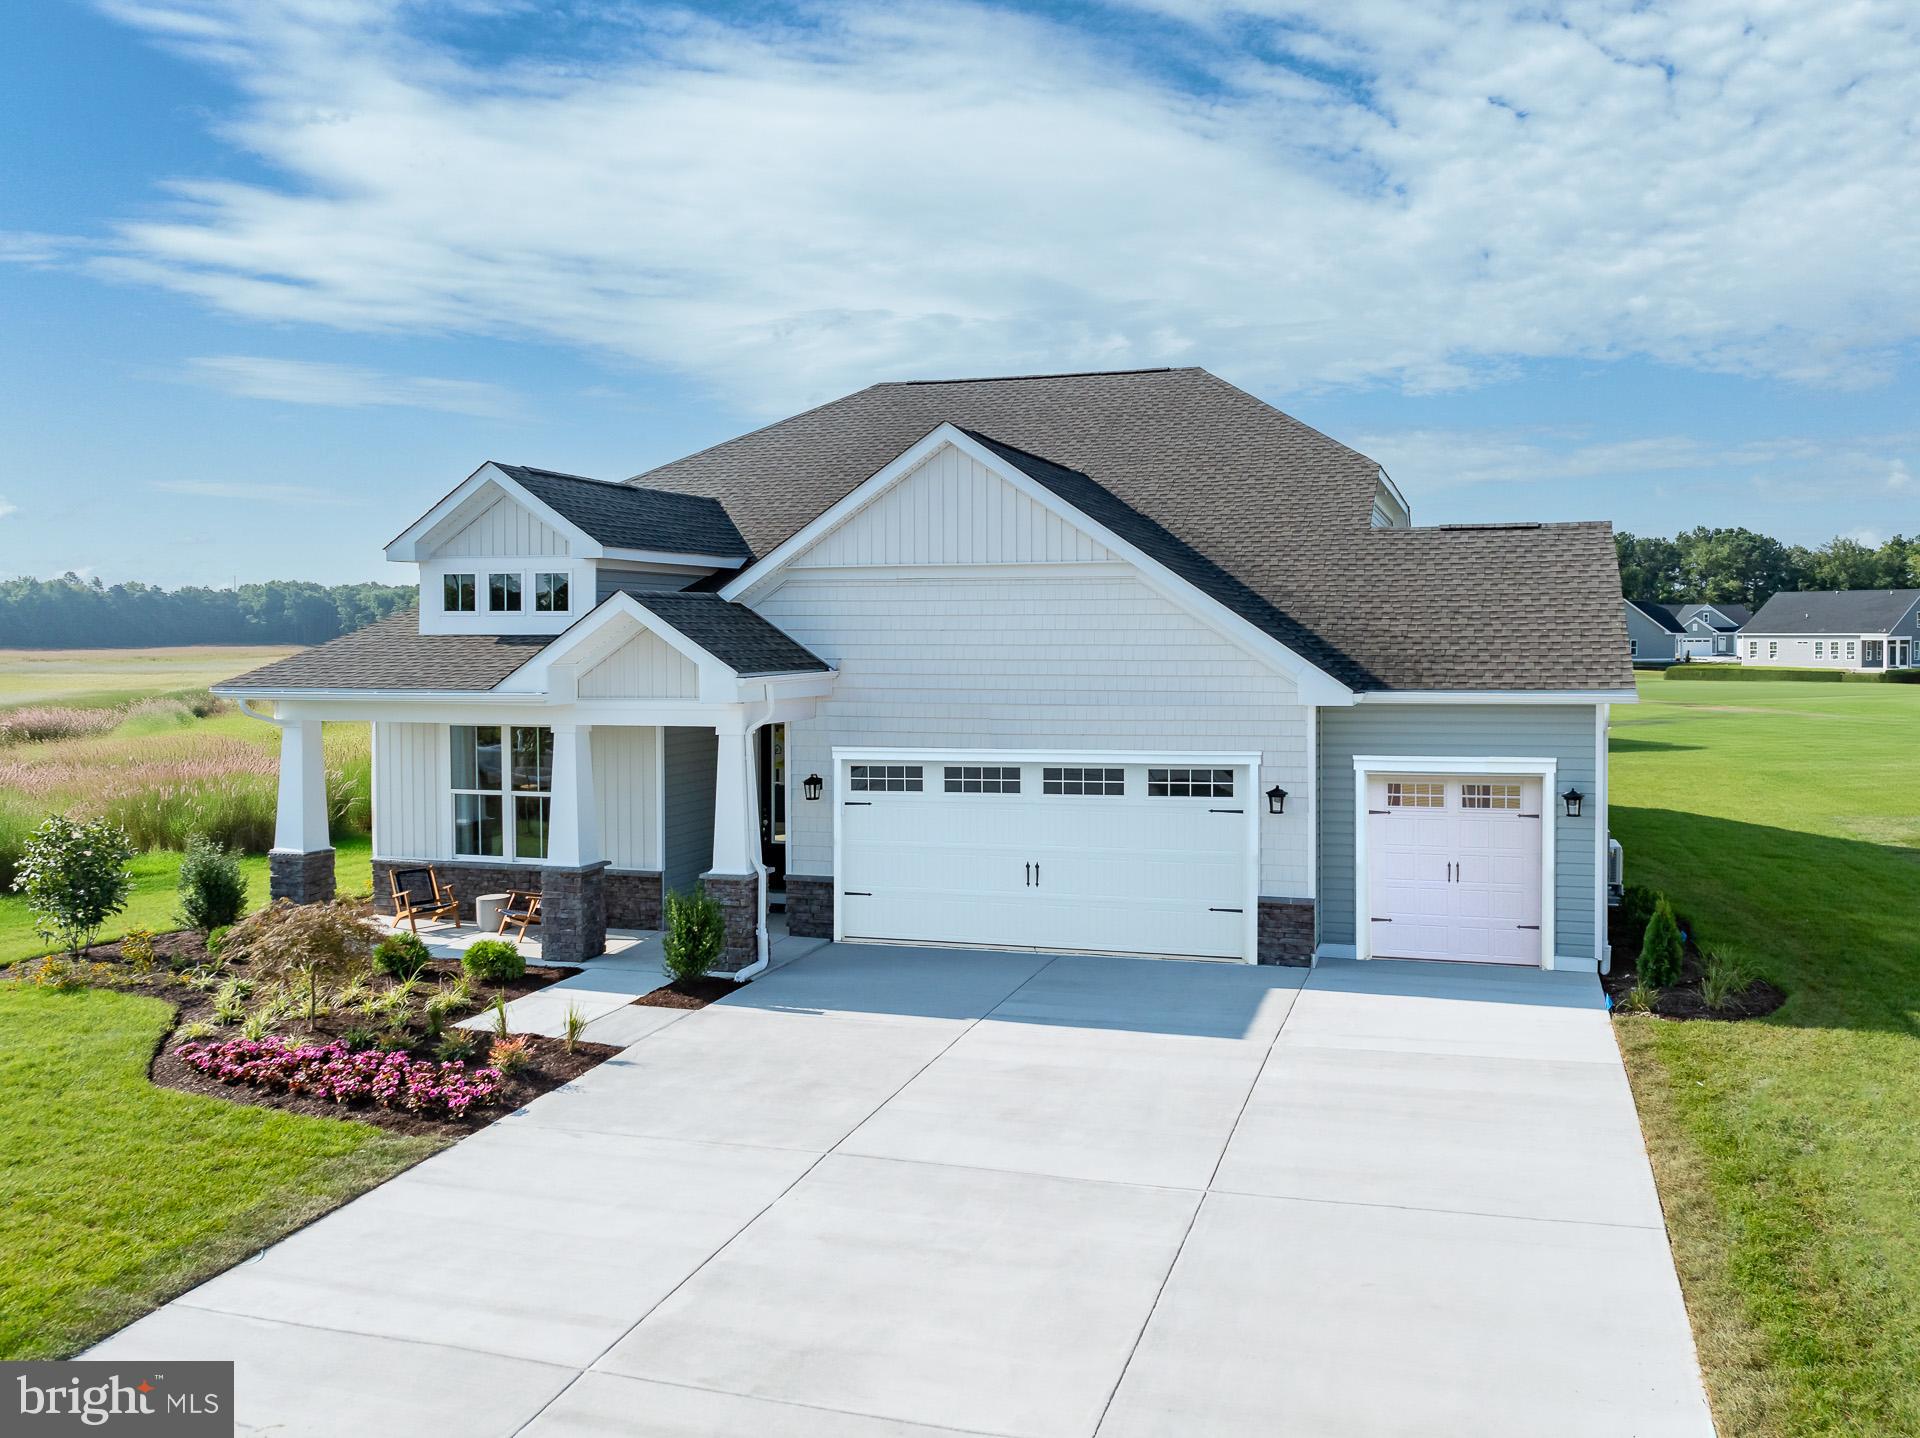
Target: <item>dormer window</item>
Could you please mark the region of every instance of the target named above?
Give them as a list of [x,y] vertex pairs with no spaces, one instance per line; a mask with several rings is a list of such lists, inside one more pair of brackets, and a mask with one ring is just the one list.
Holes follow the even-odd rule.
[[475,612],[477,602],[475,574],[462,574],[446,574],[443,579],[443,609],[448,612]]
[[521,576],[517,573],[494,573],[489,575],[489,610],[496,613],[521,611]]
[[535,611],[560,613],[569,610],[569,575],[564,572],[552,573],[536,573],[534,577]]

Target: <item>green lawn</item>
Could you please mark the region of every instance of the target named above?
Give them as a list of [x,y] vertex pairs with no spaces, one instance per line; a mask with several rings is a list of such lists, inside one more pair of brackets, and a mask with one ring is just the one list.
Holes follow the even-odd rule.
[[174,648],[46,650],[0,649],[0,706],[53,703],[66,704],[118,703],[154,694],[202,688],[296,652],[289,646],[186,646]]
[[101,990],[65,994],[0,985],[0,1255],[0,1358],[67,1356],[187,1288],[434,1151],[434,1140],[399,1137],[363,1123],[293,1115],[155,1088],[146,1077],[147,1062],[171,1020],[170,1006],[160,1000]]
[[1630,1019],[1619,1025],[1721,1429],[1724,1435],[1905,1435],[1920,1432],[1920,686],[1689,682],[1648,676],[1641,680],[1641,705],[1615,709],[1611,773],[1612,833],[1625,845],[1628,879],[1666,890],[1709,947],[1737,948],[1791,997],[1770,1019],[1729,1025]]
[[[160,932],[181,927],[174,915],[178,905],[177,882],[181,853],[159,850],[138,854],[132,864],[134,884],[128,907],[101,931],[101,941],[115,940],[131,928],[141,927]],[[15,894],[0,895],[0,965],[47,952],[53,945],[35,933],[24,900]],[[342,895],[371,891],[371,843],[365,836],[357,836],[336,841],[336,885]],[[266,903],[268,884],[267,861],[265,855],[247,855],[242,862],[249,879],[249,897],[257,906]]]

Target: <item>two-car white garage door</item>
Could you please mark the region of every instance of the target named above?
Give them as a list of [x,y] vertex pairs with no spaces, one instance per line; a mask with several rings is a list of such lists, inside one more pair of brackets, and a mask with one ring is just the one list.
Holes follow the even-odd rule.
[[1252,958],[1257,934],[1257,831],[1253,766],[1239,762],[1129,762],[1122,757],[1091,755],[1034,760],[974,753],[951,756],[902,755],[841,761],[838,789],[838,927],[846,939],[1237,959]]

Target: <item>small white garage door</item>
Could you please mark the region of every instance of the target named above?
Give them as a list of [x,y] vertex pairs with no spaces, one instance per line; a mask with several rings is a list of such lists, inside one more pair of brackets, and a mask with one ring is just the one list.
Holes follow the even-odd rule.
[[1372,956],[1532,965],[1541,963],[1543,784],[1539,777],[1371,776],[1368,781],[1367,854]]
[[840,762],[837,891],[841,932],[849,939],[1238,959],[1251,958],[1255,941],[1255,799],[1250,769],[1243,764],[1123,763],[1094,756],[1027,763],[977,754]]

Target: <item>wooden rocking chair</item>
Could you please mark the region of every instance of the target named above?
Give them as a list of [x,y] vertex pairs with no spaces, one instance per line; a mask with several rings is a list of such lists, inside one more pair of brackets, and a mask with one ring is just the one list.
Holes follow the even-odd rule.
[[527,927],[541,923],[541,893],[533,891],[509,891],[506,903],[501,910],[497,933],[504,936],[510,927],[516,927],[515,941],[525,939]]
[[459,928],[458,902],[453,888],[442,883],[431,866],[390,871],[390,888],[394,909],[393,928],[405,921],[417,938],[419,919],[449,918],[454,928]]

